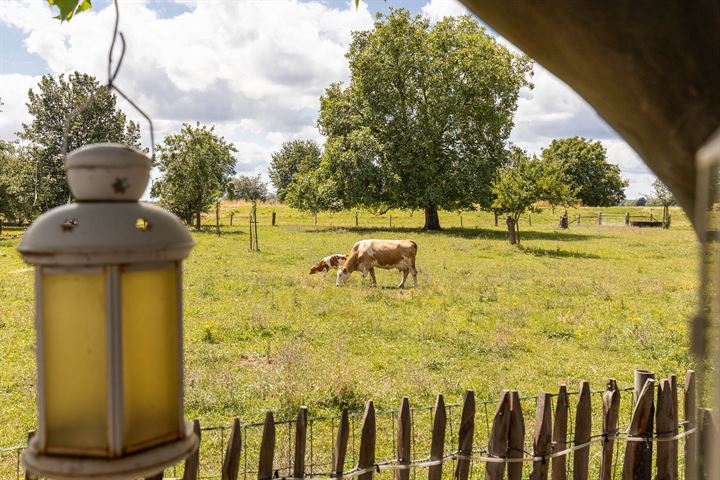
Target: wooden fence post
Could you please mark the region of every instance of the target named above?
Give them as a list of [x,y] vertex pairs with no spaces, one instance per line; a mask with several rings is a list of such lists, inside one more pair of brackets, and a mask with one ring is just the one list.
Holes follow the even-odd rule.
[[[591,397],[590,386],[587,381],[581,381],[579,388],[579,394],[576,409],[576,414],[574,432],[574,445],[577,446],[591,441],[591,430],[592,426],[591,415]],[[586,447],[575,451],[573,459],[573,476],[574,480],[587,480],[589,463],[590,445]]]
[[[365,410],[362,422],[358,462],[358,469],[364,469],[372,467],[375,463],[376,429],[376,425],[375,410],[373,401],[368,401]],[[371,480],[373,476],[373,472],[369,472],[358,476],[358,480]]]
[[[662,379],[659,383],[657,393],[656,427],[657,433],[657,438],[670,437],[674,436],[674,413],[672,403],[672,390],[670,381],[666,379]],[[673,471],[672,446],[674,442],[658,442],[657,447],[656,473],[655,480],[677,480],[677,472]]]
[[531,226],[532,226],[532,223],[531,216],[532,215],[528,214],[528,225]]
[[216,202],[215,216],[216,222],[216,233],[219,237],[220,233],[220,230],[219,217],[220,201]]
[[293,475],[294,479],[303,478],[305,473],[305,461],[307,426],[307,422],[308,408],[305,406],[301,406],[296,417],[295,442],[294,449]]
[[498,225],[498,213],[496,212],[494,212],[494,226],[497,227]]
[[[673,436],[677,436],[679,433],[679,413],[678,392],[677,375],[669,373],[668,378],[670,385],[672,395],[671,396],[673,415]],[[674,440],[671,444],[671,468],[674,473],[674,478],[678,478],[679,474],[678,461],[679,463],[679,442]],[[656,430],[659,432],[662,430],[658,429]]]
[[193,430],[198,438],[198,448],[185,460],[184,467],[183,480],[197,480],[199,476],[199,453],[201,441],[201,426],[199,420],[195,419],[193,421]]
[[602,212],[598,212],[598,225],[602,225]]
[[578,226],[580,223],[581,217],[578,213],[577,218],[577,222]]
[[333,460],[331,476],[337,478],[342,477],[344,470],[344,466],[349,436],[349,422],[348,411],[345,407],[342,411],[341,417],[338,428],[335,448],[333,454]]
[[[443,396],[438,394],[433,412],[433,425],[431,442],[430,461],[441,461],[444,456],[444,446],[447,416],[446,415],[446,409]],[[441,480],[442,474],[442,463],[430,466],[428,470],[428,480]]]
[[[640,443],[638,446],[639,468],[641,469],[638,474],[645,478],[650,478],[652,466],[653,448],[653,444],[649,442],[647,443]],[[639,397],[646,383],[647,379],[656,379],[653,372],[642,370],[635,370],[634,375],[634,404],[636,405]],[[654,431],[654,414],[655,410],[654,403],[654,395],[651,394],[649,400],[649,418],[646,426],[646,430],[636,435],[652,436]],[[653,394],[655,383],[653,383]]]
[[[506,458],[508,452],[509,444],[510,410],[510,392],[507,390],[503,390],[495,412],[489,436],[488,445],[488,453],[492,457]],[[486,480],[503,480],[505,469],[505,463],[500,463],[488,462],[486,465]]]
[[[551,400],[550,394],[542,392],[538,395],[536,413],[535,430],[533,440],[533,457],[545,457],[549,455],[552,449],[552,423]],[[546,480],[548,475],[548,461],[544,458],[541,460],[533,462],[533,466],[531,476],[531,480]]]
[[[37,475],[29,470],[25,469],[25,473],[24,476],[25,480],[37,480],[39,479],[38,475]],[[29,431],[27,437],[27,444],[29,445],[36,432],[34,431]]]
[[257,479],[260,480],[271,480],[273,477],[273,467],[275,444],[275,425],[272,411],[268,411],[265,418],[259,456],[258,464]]
[[[646,382],[636,399],[630,424],[628,435],[632,437],[647,436],[647,427],[652,424],[654,384],[654,379],[648,377]],[[626,446],[623,469],[622,480],[650,480],[651,473],[650,466],[646,463],[647,457],[643,454],[646,450],[646,442],[629,441]]]
[[699,409],[698,421],[701,427],[699,440],[698,471],[697,479],[710,479],[713,471],[713,462],[718,462],[716,446],[717,441],[715,428],[713,421],[712,410],[705,408]]
[[[686,423],[684,430],[686,431],[697,427],[697,414],[695,384],[695,372],[692,370],[687,370],[684,386],[684,419]],[[697,473],[697,465],[696,461],[698,430],[686,437],[684,445],[685,473],[684,479],[689,479],[698,478]]]
[[603,413],[602,422],[602,431],[605,438],[602,444],[600,480],[612,480],[612,475],[613,453],[615,440],[610,437],[617,435],[618,431],[619,412],[621,399],[619,390],[615,379],[609,379],[606,390],[603,395],[602,400]]
[[[524,449],[524,444],[525,430],[524,421],[520,399],[518,392],[515,390],[511,392],[510,413],[509,442],[509,458],[522,458]],[[523,465],[522,463],[508,463],[508,480],[521,480]]]
[[359,214],[358,210],[356,210],[355,215],[355,226],[357,227],[359,224]]
[[222,480],[237,480],[239,471],[241,447],[241,426],[238,418],[234,418],[229,439],[224,458],[222,470]]
[[625,225],[629,225],[630,221],[630,216],[629,212],[626,212],[625,217]]
[[[474,391],[466,390],[464,397],[458,436],[458,455],[462,457],[470,457],[472,454],[472,450],[474,430],[475,404]],[[469,458],[458,458],[455,473],[454,480],[468,480],[470,462]]]
[[[567,448],[568,412],[568,398],[566,385],[562,384],[559,389],[555,410],[553,432],[552,440],[554,447],[552,452],[562,451]],[[552,480],[566,480],[566,461],[567,455],[563,455],[552,459]]]
[[[398,466],[409,466],[411,459],[411,428],[410,407],[408,397],[403,397],[402,399],[397,421],[397,462]],[[410,469],[401,467],[395,471],[397,480],[409,480],[410,476]]]
[[276,226],[276,213],[277,212],[273,211],[271,217],[271,226]]

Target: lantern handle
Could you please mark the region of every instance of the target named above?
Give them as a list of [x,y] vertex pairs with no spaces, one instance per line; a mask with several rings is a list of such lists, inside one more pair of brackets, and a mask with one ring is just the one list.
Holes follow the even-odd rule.
[[[155,158],[154,125],[150,117],[120,89],[115,85],[114,81],[118,74],[124,58],[126,50],[126,42],[123,33],[118,31],[119,23],[119,8],[117,0],[113,0],[116,15],[114,25],[112,39],[108,55],[108,63],[107,67],[108,79],[107,83],[99,87],[97,91],[93,93],[81,104],[77,107],[66,117],[63,128],[63,157],[67,156],[68,152],[68,141],[70,125],[77,115],[86,109],[95,99],[98,92],[102,89],[106,89],[109,93],[113,90],[123,98],[139,113],[147,120],[150,130],[151,152],[151,158],[154,164]],[[119,37],[121,46],[120,57],[114,69],[112,68],[113,60],[113,53],[115,46],[118,37]]]

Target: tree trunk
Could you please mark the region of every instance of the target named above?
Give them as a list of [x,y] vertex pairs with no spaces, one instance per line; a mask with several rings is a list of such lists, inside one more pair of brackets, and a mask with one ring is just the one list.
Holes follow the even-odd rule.
[[508,233],[508,238],[510,245],[517,245],[516,227],[515,223],[516,224],[515,220],[511,217],[507,217],[506,221]]
[[425,215],[425,224],[423,228],[424,230],[437,231],[441,230],[438,213],[437,207],[433,205],[424,209]]
[[201,214],[200,210],[197,210],[195,214],[195,219],[196,223],[195,227],[198,232],[201,228]]

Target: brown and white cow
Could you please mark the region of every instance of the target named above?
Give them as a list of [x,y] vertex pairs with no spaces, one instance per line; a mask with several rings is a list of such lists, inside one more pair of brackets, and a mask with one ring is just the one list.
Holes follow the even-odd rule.
[[311,267],[309,274],[313,274],[318,272],[322,272],[326,275],[329,270],[334,267],[337,268],[343,265],[347,257],[346,255],[338,254],[334,254],[326,257],[321,260],[316,264]]
[[395,268],[404,274],[398,288],[404,287],[408,274],[412,274],[415,288],[417,285],[417,272],[415,264],[417,249],[417,244],[410,240],[379,240],[372,239],[358,241],[353,247],[344,264],[337,272],[336,285],[339,286],[353,271],[359,271],[365,277],[369,272],[373,285],[377,285],[374,268],[391,269]]

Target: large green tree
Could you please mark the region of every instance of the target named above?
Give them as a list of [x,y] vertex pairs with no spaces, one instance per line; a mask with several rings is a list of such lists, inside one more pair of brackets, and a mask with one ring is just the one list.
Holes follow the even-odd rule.
[[393,208],[421,209],[425,211],[425,229],[439,229],[438,209],[460,210],[480,207],[489,208],[492,200],[491,185],[503,158],[506,141],[511,131],[520,88],[529,85],[527,78],[531,71],[531,62],[524,56],[514,54],[498,42],[471,16],[446,18],[432,26],[427,19],[411,15],[406,9],[392,9],[387,16],[379,15],[372,30],[355,32],[347,55],[351,73],[350,84],[345,88],[339,84],[331,84],[322,98],[318,126],[327,139],[323,161],[345,208],[362,207],[378,210]]
[[505,215],[508,232],[508,237],[510,244],[520,243],[519,218],[524,213],[535,210],[535,205],[541,201],[548,201],[552,206],[568,205],[575,201],[575,190],[563,179],[562,168],[559,164],[528,156],[525,152],[516,147],[511,147],[508,153],[509,161],[507,165],[501,169],[498,177],[492,188],[494,195],[492,209],[500,215]]
[[240,175],[230,180],[227,186],[227,198],[230,200],[245,200],[254,203],[258,201],[266,201],[268,197],[268,191],[266,183],[262,179],[259,174],[255,176]]
[[554,139],[549,146],[542,151],[542,158],[550,162],[557,162],[562,165],[567,180],[573,188],[578,190],[578,198],[585,206],[608,206],[619,205],[625,198],[624,189],[628,186],[628,182],[621,177],[619,166],[608,163],[606,150],[600,141],[594,141],[581,137]]
[[[62,74],[57,77],[46,75],[40,79],[37,89],[29,89],[27,107],[33,121],[23,125],[19,137],[34,146],[28,158],[33,164],[35,178],[33,196],[36,209],[40,212],[65,203],[71,198],[62,161],[64,152],[63,148],[64,126],[71,113],[77,112],[69,125],[66,150],[71,151],[84,145],[102,142],[117,142],[139,147],[139,124],[127,120],[126,116],[117,106],[116,96],[108,92],[93,76],[76,72],[66,77]],[[86,103],[91,94],[95,94],[94,100]],[[76,110],[83,105],[82,110]]]
[[34,183],[35,179],[33,166],[33,162],[29,160],[29,153],[33,146],[20,146],[16,143],[0,140],[0,221],[8,221],[20,223],[29,221],[39,213],[34,206]]
[[180,217],[191,225],[194,217],[196,229],[201,229],[201,215],[206,212],[225,195],[228,185],[234,172],[235,159],[233,153],[237,152],[236,147],[214,132],[214,127],[201,126],[198,122],[195,126],[185,123],[178,134],[167,135],[158,149],[157,166],[161,176],[152,183],[151,196],[159,198],[160,204]]
[[319,167],[321,154],[321,150],[317,142],[310,140],[293,140],[284,143],[278,151],[274,152],[271,156],[271,164],[269,170],[269,176],[276,190],[277,197],[282,201],[284,201],[290,185],[298,174],[303,174],[314,170]]

